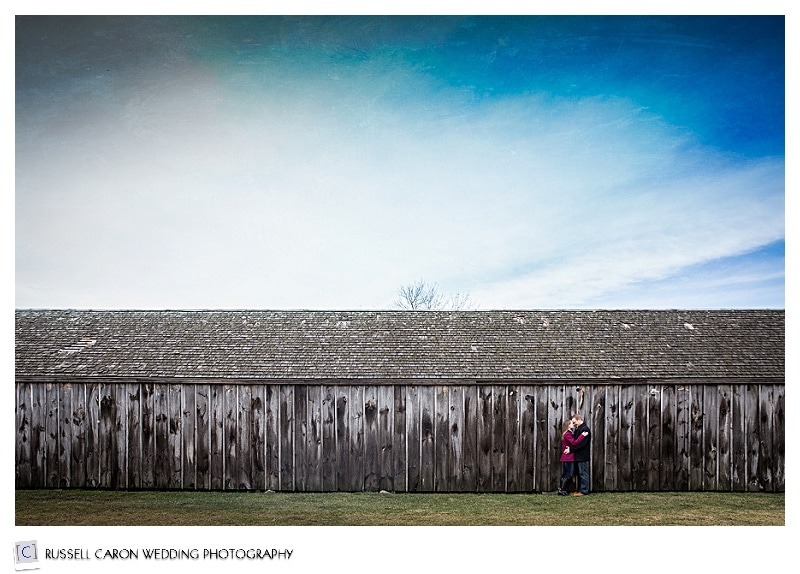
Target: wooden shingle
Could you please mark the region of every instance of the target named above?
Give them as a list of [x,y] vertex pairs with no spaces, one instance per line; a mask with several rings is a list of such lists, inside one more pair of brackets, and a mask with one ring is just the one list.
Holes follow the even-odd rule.
[[784,310],[755,310],[441,311],[144,311],[16,310],[16,378],[77,377],[149,377],[235,379],[483,379],[487,380],[647,378],[784,378]]

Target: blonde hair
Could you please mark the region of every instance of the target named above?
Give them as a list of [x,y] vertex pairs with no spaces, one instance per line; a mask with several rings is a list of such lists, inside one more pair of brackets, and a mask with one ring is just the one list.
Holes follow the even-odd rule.
[[580,422],[583,422],[584,420],[581,414],[577,413],[570,417]]
[[566,419],[562,424],[562,439],[568,431],[569,430],[569,426],[571,422],[571,419]]

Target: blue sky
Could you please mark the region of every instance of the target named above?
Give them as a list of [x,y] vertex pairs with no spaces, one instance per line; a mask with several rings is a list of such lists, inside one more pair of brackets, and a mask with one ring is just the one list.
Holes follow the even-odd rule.
[[785,237],[784,18],[759,16],[315,17],[24,17],[16,21],[15,307],[136,308],[258,308],[392,309],[399,286],[423,279],[450,293],[468,293],[479,308],[783,308],[785,304]]

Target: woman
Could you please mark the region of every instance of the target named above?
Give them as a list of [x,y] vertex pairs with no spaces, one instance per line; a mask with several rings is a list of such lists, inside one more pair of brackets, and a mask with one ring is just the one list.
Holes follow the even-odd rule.
[[571,452],[571,448],[579,444],[590,433],[584,432],[576,437],[573,435],[573,431],[576,427],[572,419],[564,421],[562,428],[562,446],[560,460],[562,464],[562,471],[558,494],[563,496],[568,495],[566,488],[566,484],[572,477],[574,473],[574,453]]

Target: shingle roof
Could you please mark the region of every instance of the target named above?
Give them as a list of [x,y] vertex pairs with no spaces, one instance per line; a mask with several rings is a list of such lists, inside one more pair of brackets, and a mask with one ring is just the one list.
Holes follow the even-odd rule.
[[73,376],[260,378],[435,378],[532,379],[686,377],[784,377],[784,310],[537,311],[460,311],[456,312],[368,311],[135,311],[16,310],[16,377]]

